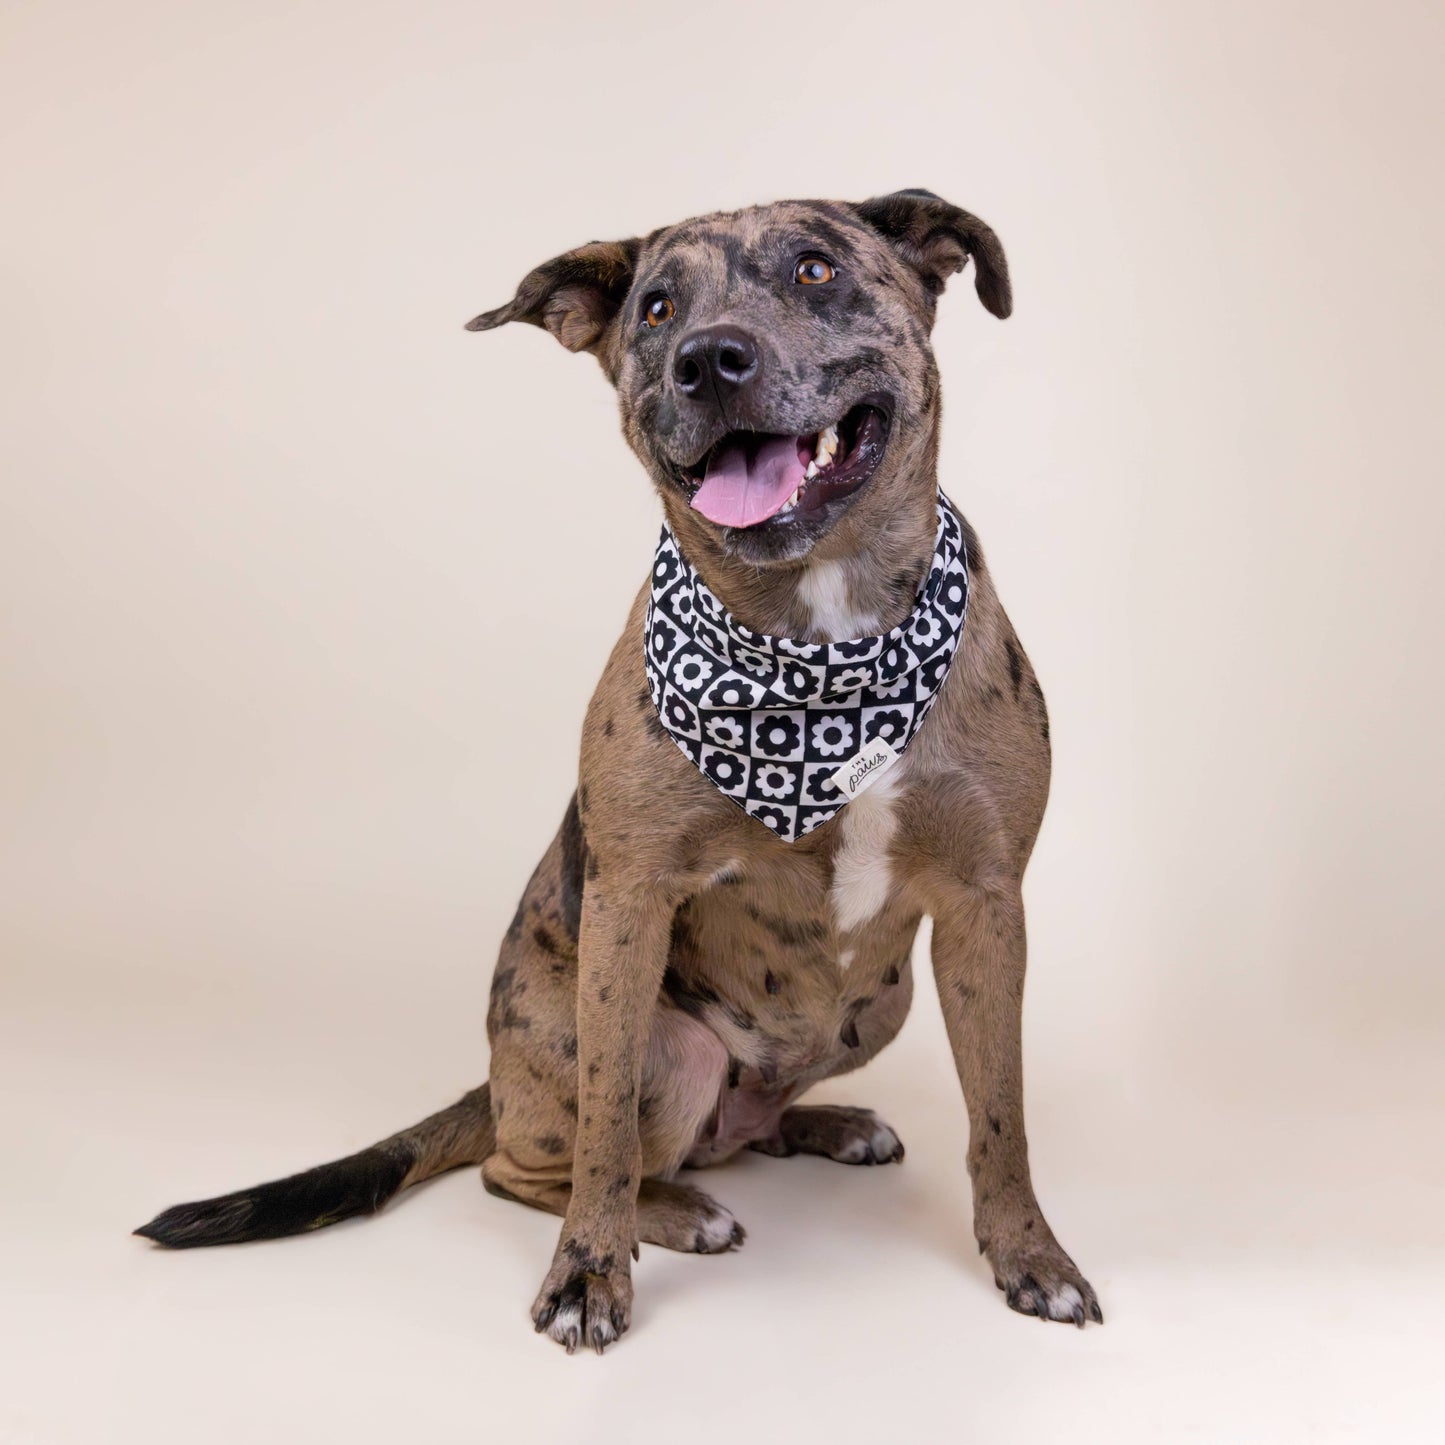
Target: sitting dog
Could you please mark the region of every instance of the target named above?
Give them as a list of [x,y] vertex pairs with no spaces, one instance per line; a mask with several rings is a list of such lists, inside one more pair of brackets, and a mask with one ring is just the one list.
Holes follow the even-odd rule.
[[945,281],[972,260],[981,303],[1000,319],[1012,311],[1005,253],[989,226],[927,191],[909,190],[860,203],[787,202],[695,218],[636,239],[585,244],[532,270],[509,303],[468,323],[480,332],[517,320],[547,328],[568,350],[592,352],[617,391],[624,435],[660,493],[665,521],[652,578],[638,596],[585,715],[577,791],[506,932],[490,991],[490,1081],[431,1118],[351,1157],[272,1184],[165,1211],[137,1233],[174,1248],[284,1236],[378,1209],[401,1190],[453,1167],[477,1163],[490,1193],[564,1216],[559,1244],[532,1311],[536,1328],[567,1347],[605,1348],[628,1328],[638,1241],[707,1254],[737,1248],[745,1232],[727,1209],[677,1174],[750,1149],[874,1165],[903,1159],[899,1136],[870,1110],[796,1102],[814,1083],[861,1067],[897,1034],[911,1001],[911,944],[927,912],[937,986],[969,1116],[975,1235],[1011,1308],[1046,1320],[1103,1322],[1095,1293],[1044,1221],[1031,1181],[1023,1117],[1020,1014],[1026,959],[1021,879],[1044,812],[1051,762],[1043,693],[997,597],[974,533],[937,487],[941,389],[929,335]]

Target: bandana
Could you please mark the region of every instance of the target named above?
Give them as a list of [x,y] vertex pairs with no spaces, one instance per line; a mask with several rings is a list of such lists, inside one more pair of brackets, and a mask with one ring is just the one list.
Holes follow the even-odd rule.
[[665,523],[657,547],[645,624],[645,660],[650,695],[665,730],[677,746],[720,792],[786,842],[794,842],[832,817],[889,769],[916,735],[943,685],[963,632],[968,600],[967,556],[957,515],[941,492],[937,502],[938,526],[932,562],[907,619],[884,635],[822,644],[758,634],[739,623],[704,584]]

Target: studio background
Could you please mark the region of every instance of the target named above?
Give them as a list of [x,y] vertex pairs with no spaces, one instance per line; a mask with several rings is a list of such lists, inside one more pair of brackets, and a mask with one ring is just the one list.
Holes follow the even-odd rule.
[[[621,1438],[755,1439],[1400,1440],[1439,1438],[1444,1252],[1441,691],[1442,11],[1424,4],[756,5],[61,3],[0,5],[0,428],[0,1092],[6,1111],[0,1242],[0,1440],[22,1442]],[[741,1254],[707,1260],[643,1251],[633,1333],[604,1359],[568,1359],[528,1327],[558,1221],[485,1196],[473,1171],[435,1183],[378,1219],[279,1244],[168,1256],[127,1235],[159,1208],[331,1159],[419,1117],[485,1078],[484,993],[501,932],[572,791],[582,710],[649,560],[659,513],[597,366],[528,327],[470,336],[461,325],[557,251],[712,210],[792,195],[854,198],[923,185],[985,217],[1009,252],[1017,312],[999,324],[958,277],[934,333],[946,391],[941,480],[975,526],[1053,713],[1054,793],[1028,880],[1027,1102],[1036,1183],[1053,1227],[1101,1293],[1105,1329],[1045,1328],[1007,1311],[971,1241],[963,1109],[920,939],[918,1000],[902,1037],[875,1065],[818,1095],[877,1107],[909,1146],[901,1170],[750,1156],[703,1181],[749,1228]]]

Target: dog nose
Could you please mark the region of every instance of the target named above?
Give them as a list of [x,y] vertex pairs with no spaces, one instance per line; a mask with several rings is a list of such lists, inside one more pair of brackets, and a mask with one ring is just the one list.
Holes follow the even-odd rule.
[[707,394],[709,380],[720,397],[739,390],[752,381],[759,371],[760,362],[758,344],[745,332],[736,327],[719,325],[698,329],[685,337],[679,345],[674,359],[673,374],[678,391],[689,397]]

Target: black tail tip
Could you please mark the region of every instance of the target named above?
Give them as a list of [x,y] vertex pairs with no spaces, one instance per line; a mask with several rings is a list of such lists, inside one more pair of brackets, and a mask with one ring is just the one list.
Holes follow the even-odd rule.
[[255,1204],[247,1197],[229,1196],[221,1199],[177,1205],[163,1211],[150,1221],[134,1230],[133,1235],[144,1238],[164,1247],[175,1249],[239,1242],[255,1236],[251,1227]]
[[354,1216],[375,1213],[400,1190],[413,1157],[407,1149],[376,1146],[358,1154],[279,1180],[209,1200],[172,1206],[133,1233],[170,1249],[215,1246],[282,1237],[311,1231]]

